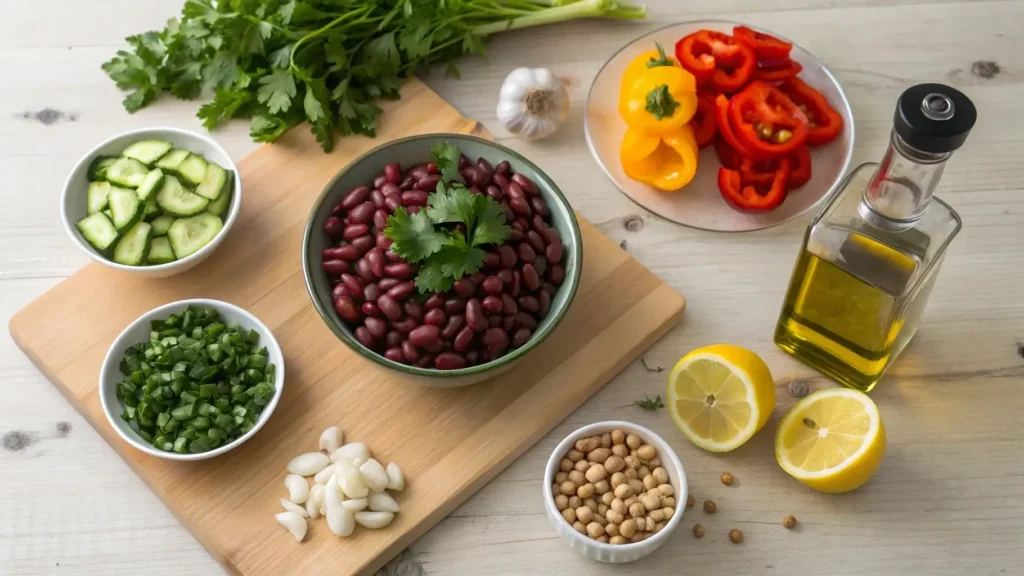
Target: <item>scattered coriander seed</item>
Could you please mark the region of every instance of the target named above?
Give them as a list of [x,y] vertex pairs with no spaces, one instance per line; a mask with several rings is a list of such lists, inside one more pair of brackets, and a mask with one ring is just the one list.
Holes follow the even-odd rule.
[[783,526],[788,529],[791,529],[795,527],[797,523],[797,519],[792,515],[787,515],[782,522]]
[[703,504],[703,508],[706,513],[711,514],[715,513],[717,506],[713,501],[709,500],[705,500]]
[[732,529],[729,533],[729,537],[732,542],[738,544],[743,542],[744,537],[742,532],[738,529]]
[[696,538],[700,538],[703,537],[704,533],[704,527],[700,524],[695,524],[693,528],[693,533]]
[[692,494],[688,494],[686,506],[687,509],[694,507],[695,503],[695,498]]
[[722,483],[728,486],[733,484],[734,478],[732,474],[728,472],[722,473],[720,478]]

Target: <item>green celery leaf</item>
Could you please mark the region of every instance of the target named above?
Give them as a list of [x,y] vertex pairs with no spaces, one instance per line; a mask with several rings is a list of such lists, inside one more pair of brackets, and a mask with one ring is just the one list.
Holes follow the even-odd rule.
[[448,238],[445,234],[434,229],[434,224],[424,210],[410,216],[404,208],[400,207],[395,210],[393,215],[388,218],[388,224],[384,231],[385,236],[393,241],[391,248],[393,252],[410,262],[418,262],[439,251],[448,242]]

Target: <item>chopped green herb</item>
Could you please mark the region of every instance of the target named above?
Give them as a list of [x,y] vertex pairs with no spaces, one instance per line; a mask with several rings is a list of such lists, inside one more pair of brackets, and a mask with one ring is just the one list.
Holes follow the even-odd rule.
[[652,399],[645,395],[643,400],[634,401],[633,405],[642,409],[650,411],[656,411],[657,409],[664,408],[664,402],[659,395]]

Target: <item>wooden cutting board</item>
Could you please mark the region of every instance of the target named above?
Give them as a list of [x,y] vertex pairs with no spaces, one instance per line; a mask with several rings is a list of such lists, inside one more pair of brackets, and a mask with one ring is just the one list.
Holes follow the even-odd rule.
[[[233,232],[207,261],[185,274],[162,280],[140,278],[91,263],[16,314],[9,327],[17,344],[208,550],[230,573],[247,575],[316,574],[365,574],[379,568],[501,471],[675,324],[685,308],[683,296],[662,282],[586,221],[580,220],[584,243],[583,274],[575,301],[555,333],[511,371],[491,381],[461,389],[428,389],[402,380],[371,365],[341,344],[316,313],[307,295],[300,264],[301,238],[310,207],[328,180],[348,162],[382,142],[414,134],[441,132],[487,134],[479,123],[468,120],[415,79],[404,86],[402,101],[387,104],[377,139],[345,138],[334,153],[325,156],[306,129],[290,131],[277,146],[263,146],[239,163],[244,200]],[[221,299],[248,309],[272,329],[284,353],[287,373],[282,400],[267,425],[246,444],[224,455],[200,462],[175,462],[149,457],[121,441],[104,418],[97,392],[99,368],[112,341],[125,326],[147,310],[171,301],[199,297]],[[398,495],[402,511],[388,528],[376,531],[359,528],[352,538],[333,537],[322,518],[312,521],[305,542],[298,543],[272,519],[280,509],[286,463],[298,453],[315,450],[320,432],[331,424],[343,427],[347,441],[366,441],[381,462],[397,462],[407,474],[407,489]]]

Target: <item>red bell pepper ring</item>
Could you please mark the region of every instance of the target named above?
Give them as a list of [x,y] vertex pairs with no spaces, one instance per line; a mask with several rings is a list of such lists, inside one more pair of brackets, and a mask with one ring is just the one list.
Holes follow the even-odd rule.
[[744,155],[754,159],[777,158],[787,156],[806,141],[809,128],[807,117],[791,99],[778,89],[762,81],[754,80],[742,91],[731,98],[729,104],[729,121],[734,132],[742,147],[752,153]]
[[716,154],[722,166],[734,170],[739,170],[742,162],[743,158],[721,135],[715,138],[714,145]]
[[795,61],[788,59],[782,63],[777,65],[767,66],[759,65],[753,73],[753,78],[757,80],[762,80],[766,82],[777,82],[796,77],[803,69],[802,65]]
[[[737,156],[738,160],[735,166],[723,164],[727,167],[741,172],[743,184],[770,185],[774,178],[775,174],[781,167],[781,159],[763,160],[754,160]],[[811,161],[809,149],[805,146],[800,146],[792,154],[787,157],[790,168],[789,176],[787,182],[787,188],[791,190],[801,187],[811,179]]]
[[809,182],[812,176],[810,151],[807,146],[800,146],[788,157],[790,164],[790,173],[787,185],[790,190],[798,188]]
[[715,140],[715,136],[717,132],[716,125],[716,108],[715,99],[716,95],[709,93],[699,93],[697,110],[690,122],[694,130],[696,140],[699,148],[703,148],[710,144]]
[[756,55],[758,61],[771,61],[787,59],[792,48],[792,44],[770,35],[762,33],[745,26],[736,26],[733,30],[733,36],[738,40],[746,44],[752,48]]
[[780,167],[774,174],[770,183],[766,185],[745,182],[741,171],[733,170],[724,167],[719,169],[718,178],[718,185],[721,196],[731,205],[741,211],[763,212],[775,209],[784,201],[788,193],[787,184],[790,171],[789,160],[785,158],[780,161]]
[[804,112],[809,122],[809,128],[806,140],[808,145],[817,146],[825,144],[835,139],[841,133],[843,125],[843,118],[830,104],[822,94],[799,79],[794,77],[784,82],[777,88],[782,92]]
[[699,85],[709,83],[718,92],[732,93],[740,89],[751,79],[757,60],[753,50],[745,44],[726,34],[711,30],[700,30],[682,38],[676,45],[675,54],[682,67],[694,75]]
[[718,94],[715,101],[716,107],[716,129],[721,139],[741,157],[755,157],[754,152],[750,150],[741,142],[732,126],[730,118],[730,99],[722,94]]

